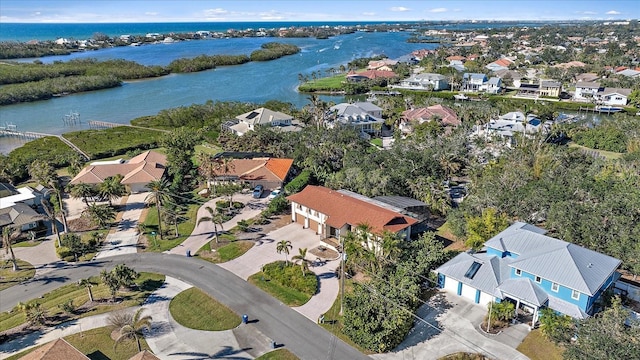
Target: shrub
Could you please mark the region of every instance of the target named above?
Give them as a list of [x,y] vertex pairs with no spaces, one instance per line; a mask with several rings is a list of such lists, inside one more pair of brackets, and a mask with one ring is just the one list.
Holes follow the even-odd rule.
[[311,171],[307,170],[304,170],[284,187],[286,194],[293,194],[298,192],[302,190],[305,186],[309,184],[311,180]]
[[277,282],[283,286],[288,287],[309,295],[314,295],[317,290],[317,280],[313,273],[307,270],[307,274],[311,274],[313,276],[302,276],[300,269],[300,267],[290,263],[288,265],[283,261],[279,261],[268,264],[263,267],[263,274],[272,281]]

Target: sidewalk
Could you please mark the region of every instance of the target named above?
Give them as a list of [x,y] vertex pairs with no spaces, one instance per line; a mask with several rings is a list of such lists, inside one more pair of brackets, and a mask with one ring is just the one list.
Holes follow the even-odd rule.
[[[203,222],[195,227],[191,235],[184,241],[172,249],[164,252],[170,254],[184,255],[188,249],[194,254],[203,246],[215,236],[214,227],[211,222]],[[234,196],[233,201],[243,202],[245,206],[239,214],[235,216],[230,220],[222,224],[223,230],[228,230],[236,226],[239,221],[243,220],[247,220],[259,215],[261,211],[266,207],[267,198],[253,199],[251,193],[247,194],[239,194]],[[217,201],[223,200],[226,198],[219,197],[208,201],[198,209],[196,223],[202,217],[210,215],[204,207],[208,206],[214,209]],[[219,228],[218,230],[223,231]]]

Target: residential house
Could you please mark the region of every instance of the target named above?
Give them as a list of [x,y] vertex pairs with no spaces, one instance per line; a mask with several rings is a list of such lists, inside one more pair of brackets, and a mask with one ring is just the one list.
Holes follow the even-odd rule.
[[405,133],[413,132],[413,124],[416,123],[420,124],[435,119],[443,126],[450,128],[459,126],[461,122],[454,110],[446,106],[438,104],[438,105],[407,110],[402,113],[401,119],[400,130]]
[[27,186],[19,188],[16,188],[12,185],[8,183],[0,183],[0,209],[10,207],[18,203],[23,203],[32,207],[40,205],[42,199],[49,196],[49,190],[40,185],[39,185],[34,188]]
[[396,60],[386,59],[383,59],[379,60],[375,60],[369,61],[367,68],[369,70],[391,71],[393,71],[392,67],[396,65],[397,61]]
[[583,73],[578,75],[575,77],[577,83],[582,82],[594,82],[600,79],[600,75],[599,77],[598,74],[594,73]]
[[393,85],[389,87],[395,88],[399,88],[415,90],[425,90],[429,91],[448,90],[449,88],[449,84],[446,76],[440,74],[428,73],[422,73],[418,74],[415,74],[408,78],[401,81],[399,85]]
[[514,63],[515,62],[510,59],[505,57],[502,58],[497,60],[485,66],[487,69],[494,72],[502,70],[508,70],[510,65]]
[[541,80],[539,88],[539,95],[545,97],[559,97],[562,89],[562,83],[560,82],[548,80]]
[[551,122],[543,122],[535,115],[530,114],[526,116],[521,112],[510,112],[500,116],[496,119],[491,119],[488,123],[484,125],[484,132],[485,138],[499,137],[505,142],[508,147],[515,145],[516,140],[516,134],[521,134],[525,136],[531,136],[534,134],[541,132],[545,133],[551,130]]
[[104,161],[94,162],[84,168],[71,180],[70,184],[73,185],[83,183],[95,185],[100,184],[107,178],[119,175],[123,176],[121,183],[132,193],[148,191],[147,184],[161,179],[166,171],[166,156],[160,153],[153,151],[146,151],[134,157],[127,161],[120,159],[112,161]]
[[594,96],[597,102],[604,105],[613,106],[627,106],[628,98],[631,93],[631,89],[613,88],[605,88],[599,90]]
[[574,95],[574,100],[579,101],[588,101],[593,100],[596,93],[601,89],[599,83],[595,82],[588,82],[585,81],[581,82],[577,82],[575,85],[576,89]]
[[464,92],[478,92],[482,90],[482,86],[488,81],[486,74],[476,73],[464,73],[463,75],[462,86],[461,90]]
[[616,75],[620,75],[629,77],[634,78],[640,79],[640,71],[636,69],[637,70],[631,69],[625,69],[616,73]]
[[549,308],[559,313],[578,319],[586,318],[599,310],[600,297],[620,276],[617,270],[621,263],[618,259],[557,239],[545,235],[547,231],[528,223],[517,222],[484,243],[484,250],[476,253],[466,252],[460,254],[435,270],[438,275],[438,285],[445,290],[484,306],[493,301],[508,301],[514,303],[517,310],[533,313],[532,326],[537,322],[540,309]]
[[10,227],[22,231],[36,230],[42,227],[43,216],[34,210],[33,208],[26,204],[22,203],[17,203],[4,208],[0,208],[0,230],[5,227]]
[[216,176],[212,179],[216,182],[230,181],[248,184],[252,188],[258,185],[262,185],[266,189],[271,189],[282,188],[290,175],[293,159],[264,157],[254,158],[231,159],[226,168],[226,172],[222,169],[216,170]]
[[223,124],[223,129],[230,131],[239,136],[243,135],[250,131],[253,131],[262,126],[269,127],[282,131],[297,131],[301,130],[300,124],[289,115],[262,107],[238,116],[233,120],[228,121]]
[[497,94],[501,92],[502,88],[502,79],[498,77],[491,77],[485,84],[483,88],[485,92],[493,94]]
[[358,102],[354,103],[343,103],[332,106],[327,114],[325,118],[325,125],[329,128],[333,128],[337,126],[347,126],[355,128],[359,132],[368,134],[376,132],[384,122],[382,115],[382,109],[371,102]]
[[373,80],[382,78],[387,79],[393,78],[397,76],[393,71],[371,70],[368,70],[359,72],[351,71],[346,75],[346,80],[349,82],[360,82],[369,80]]
[[456,55],[452,56],[450,56],[445,59],[448,61],[449,61],[449,66],[458,65],[463,65],[463,64],[466,59],[464,56]]
[[291,216],[292,221],[317,233],[323,244],[335,250],[339,245],[339,239],[350,231],[354,233],[359,225],[365,225],[369,226],[371,244],[367,247],[375,248],[376,239],[385,231],[395,233],[404,238],[409,238],[411,231],[411,226],[417,223],[416,219],[402,213],[404,211],[388,204],[345,190],[333,190],[325,187],[308,185],[300,192],[286,197],[291,203]]
[[497,78],[502,79],[502,83],[506,86],[512,86],[517,88],[520,87],[523,77],[518,71],[512,70],[499,70],[494,72]]
[[62,338],[57,338],[59,339],[50,342],[42,346],[37,348],[23,357],[19,358],[19,360],[62,360],[60,359],[69,360],[88,360],[89,358]]

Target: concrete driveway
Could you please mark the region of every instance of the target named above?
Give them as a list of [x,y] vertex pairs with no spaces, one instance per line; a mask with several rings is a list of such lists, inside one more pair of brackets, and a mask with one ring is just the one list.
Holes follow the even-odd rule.
[[437,359],[446,355],[458,352],[482,353],[493,359],[516,360],[524,360],[528,359],[525,355],[515,350],[513,346],[517,346],[528,333],[528,326],[521,324],[511,327],[499,335],[489,335],[480,331],[478,327],[483,320],[487,312],[486,308],[473,303],[463,298],[444,292],[439,292],[418,310],[417,315],[425,321],[418,321],[403,342],[391,353],[371,355],[375,359],[404,359],[408,358],[425,359]]
[[145,192],[128,195],[125,207],[123,211],[121,220],[117,222],[117,227],[115,232],[108,234],[99,253],[94,257],[97,259],[137,252],[138,231],[137,226],[140,216],[145,206],[145,200],[149,193]]

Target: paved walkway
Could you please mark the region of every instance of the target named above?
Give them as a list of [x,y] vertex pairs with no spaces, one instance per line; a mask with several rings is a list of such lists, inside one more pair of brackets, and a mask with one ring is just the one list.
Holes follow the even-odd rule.
[[[311,249],[319,244],[319,237],[308,229],[303,229],[300,224],[294,223],[272,231],[262,238],[245,254],[233,260],[218,265],[245,280],[250,276],[260,271],[263,265],[277,261],[285,260],[284,253],[278,254],[276,250],[278,241],[286,240],[291,241],[292,248],[288,257],[289,262],[293,256],[300,254],[298,249],[303,248]],[[303,305],[294,309],[306,317],[315,322],[321,314],[325,313],[332,305],[339,291],[339,283],[334,271],[339,264],[338,260],[326,261],[322,266],[310,266],[311,270],[318,275],[320,281],[319,292],[312,297],[310,301]],[[313,260],[312,255],[308,253],[307,260]]]
[[[191,235],[179,245],[165,252],[170,254],[185,255],[188,249],[194,254],[203,246],[215,236],[214,225],[210,222],[203,222],[195,227]],[[222,224],[222,230],[228,230],[236,226],[239,221],[250,219],[259,215],[261,211],[265,208],[268,200],[265,198],[257,199],[253,199],[251,193],[246,194],[238,194],[233,197],[234,202],[238,201],[244,203],[245,205],[241,212],[230,220]],[[204,208],[208,206],[215,210],[216,202],[227,198],[218,197],[208,201],[198,209],[196,222],[202,217],[209,216],[209,212]]]
[[[171,316],[169,310],[169,303],[176,295],[192,286],[180,280],[170,277],[166,277],[165,283],[149,297],[142,307],[146,310],[142,314],[152,316],[152,327],[145,335],[145,340],[154,354],[162,359],[180,359],[232,357],[239,359],[252,359],[270,351],[268,339],[250,324],[243,324],[233,330],[217,331],[205,331],[189,329],[177,323]],[[108,326],[109,312],[68,322],[55,327],[32,333],[24,337],[0,345],[0,357],[4,358],[18,352],[47,343],[58,338],[101,327]],[[140,307],[130,307],[122,311],[136,312]],[[251,346],[241,346],[240,341]]]
[[108,234],[104,242],[101,250],[96,254],[95,259],[99,259],[107,257],[137,252],[137,245],[139,234],[137,226],[140,216],[145,206],[145,200],[149,193],[138,193],[129,195],[126,202],[122,217],[118,224],[116,231]]

